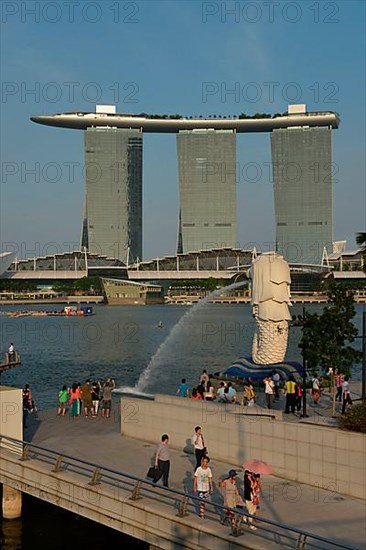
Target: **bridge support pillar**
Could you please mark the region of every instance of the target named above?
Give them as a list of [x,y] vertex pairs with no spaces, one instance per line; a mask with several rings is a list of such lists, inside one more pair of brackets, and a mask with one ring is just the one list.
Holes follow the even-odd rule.
[[15,519],[21,517],[22,501],[22,494],[19,490],[4,484],[3,487],[2,508],[2,512],[3,518],[8,519]]

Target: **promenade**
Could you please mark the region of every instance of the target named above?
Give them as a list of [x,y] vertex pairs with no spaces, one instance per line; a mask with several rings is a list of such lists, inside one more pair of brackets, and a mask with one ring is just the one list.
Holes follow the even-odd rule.
[[[55,410],[45,411],[29,418],[28,426],[25,430],[25,439],[37,445],[84,460],[140,477],[144,478],[156,448],[150,443],[121,436],[120,427],[119,408],[116,403],[111,419],[81,417],[73,419],[68,415],[64,417],[57,417]],[[361,549],[365,547],[366,533],[366,501],[338,494],[331,485],[325,489],[285,480],[275,476],[264,476],[260,515],[266,518],[331,538],[341,543]],[[174,441],[174,433],[170,433],[171,443],[179,449],[172,451],[170,486],[174,489],[192,493],[194,456],[186,452],[192,434],[187,433],[186,446]],[[239,468],[240,464],[219,462],[212,456],[210,465],[214,474],[215,490],[211,500],[222,505],[222,499],[216,483],[232,468]],[[190,513],[189,520],[190,524],[199,530],[206,529],[229,535],[229,528],[219,524],[219,516],[210,515],[204,522]],[[250,548],[264,549],[281,547],[262,536],[260,527],[256,532],[249,531],[244,527],[245,535],[235,540],[245,539]],[[210,441],[206,442],[210,449]]]

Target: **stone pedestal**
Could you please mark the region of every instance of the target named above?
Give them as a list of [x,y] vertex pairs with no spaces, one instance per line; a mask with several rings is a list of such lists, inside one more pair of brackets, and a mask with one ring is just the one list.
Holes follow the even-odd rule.
[[15,519],[21,517],[22,499],[22,492],[7,485],[3,485],[2,511],[4,519]]

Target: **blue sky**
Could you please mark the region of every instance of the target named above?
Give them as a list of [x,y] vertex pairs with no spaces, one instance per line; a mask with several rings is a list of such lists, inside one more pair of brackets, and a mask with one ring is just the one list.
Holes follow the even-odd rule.
[[[96,103],[116,103],[118,112],[180,113],[184,115],[230,115],[242,112],[285,112],[289,103],[306,103],[308,110],[332,110],[341,113],[341,126],[333,134],[333,160],[338,169],[334,186],[334,240],[347,239],[349,248],[355,248],[354,234],[366,227],[365,162],[365,3],[361,1],[315,2],[219,2],[179,1],[107,2],[2,2],[1,63],[2,67],[1,136],[2,178],[1,185],[1,232],[2,250],[17,249],[19,257],[64,250],[79,242],[83,196],[83,132],[40,126],[30,122],[30,115],[72,111],[93,111]],[[146,134],[144,138],[144,259],[175,253],[179,202],[175,136]],[[237,160],[242,174],[238,183],[238,247],[255,242],[260,246],[274,240],[273,192],[268,166],[270,162],[270,139],[268,134],[240,134],[237,139]],[[248,163],[257,163],[259,178],[248,167]],[[69,163],[76,163],[72,175]]]

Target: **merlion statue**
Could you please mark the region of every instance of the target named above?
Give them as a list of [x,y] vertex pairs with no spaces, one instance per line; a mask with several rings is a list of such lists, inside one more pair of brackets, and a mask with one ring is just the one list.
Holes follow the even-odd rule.
[[252,281],[252,288],[251,303],[257,326],[252,345],[252,357],[254,362],[261,365],[266,364],[279,363],[283,361],[286,353],[288,336],[288,322],[291,318],[288,306],[290,302],[290,271],[287,263],[282,256],[275,252],[268,252],[260,255],[253,262],[248,274]]

